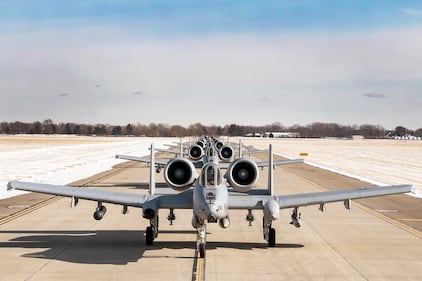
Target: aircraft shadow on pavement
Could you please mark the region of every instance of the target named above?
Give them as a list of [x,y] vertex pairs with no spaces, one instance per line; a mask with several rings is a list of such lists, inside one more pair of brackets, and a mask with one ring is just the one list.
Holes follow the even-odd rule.
[[[129,230],[67,231],[26,231],[0,231],[0,234],[23,234],[5,242],[0,242],[0,249],[11,248],[19,248],[28,249],[28,252],[22,255],[22,257],[29,258],[50,259],[83,264],[105,264],[124,265],[132,262],[136,262],[143,258],[194,258],[196,244],[194,240],[190,241],[164,241],[156,240],[152,246],[146,246],[144,231]],[[245,250],[250,250],[268,247],[266,243],[255,243],[233,242],[207,242],[207,251],[212,251],[221,248],[225,248]],[[172,256],[172,252],[168,252],[163,256],[161,252],[156,254],[153,252],[161,249],[192,249],[192,254],[183,256]],[[276,248],[301,248],[305,246],[300,244],[277,244]],[[197,231],[166,231],[164,230],[159,232],[163,234],[170,233],[184,233],[194,235]],[[31,249],[38,249],[46,249],[42,251],[30,252]]]

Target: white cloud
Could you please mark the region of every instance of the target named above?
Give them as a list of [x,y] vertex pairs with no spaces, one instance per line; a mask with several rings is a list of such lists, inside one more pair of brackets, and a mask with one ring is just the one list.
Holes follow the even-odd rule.
[[386,98],[386,96],[384,94],[376,92],[369,92],[371,93],[366,93],[363,95],[369,98]]
[[410,8],[401,8],[400,10],[404,13],[409,15],[416,16],[422,16],[422,10]]
[[[420,81],[422,56],[420,49],[422,45],[422,26],[401,29],[342,34],[300,34],[226,35],[177,39],[128,38],[112,30],[108,33],[103,29],[37,32],[15,35],[0,34],[0,88],[2,99],[22,110],[14,110],[14,106],[0,107],[0,120],[14,120],[25,114],[31,119],[49,118],[67,121],[124,123],[131,122],[158,122],[188,124],[199,122],[211,124],[223,124],[234,122],[245,124],[259,124],[277,121],[291,124],[321,121],[365,123],[366,113],[375,110],[367,105],[367,112],[361,112],[361,94],[376,89],[391,96],[391,90],[405,88],[410,94],[421,90],[408,81]],[[204,105],[211,99],[225,114],[204,114]],[[49,98],[63,92],[73,93],[64,99],[56,99],[54,106],[47,110],[45,106]],[[400,117],[412,123],[412,103],[408,112]],[[271,102],[255,103],[261,97],[271,97]],[[18,106],[22,101],[22,95],[31,106]],[[342,113],[346,111],[354,112],[346,118]],[[177,108],[182,112],[175,115]],[[139,92],[143,95],[128,94]]]

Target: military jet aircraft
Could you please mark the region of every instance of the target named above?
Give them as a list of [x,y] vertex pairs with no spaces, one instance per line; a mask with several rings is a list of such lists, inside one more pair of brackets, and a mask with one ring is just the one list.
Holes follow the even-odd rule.
[[205,256],[206,240],[206,223],[218,223],[223,229],[230,226],[229,213],[230,209],[240,209],[247,210],[246,220],[250,223],[255,220],[251,210],[263,210],[263,235],[269,247],[274,247],[276,243],[276,233],[271,223],[280,217],[280,209],[293,208],[291,224],[300,227],[300,215],[298,208],[302,206],[315,205],[320,205],[320,210],[324,210],[324,204],[337,201],[344,201],[347,209],[351,207],[351,199],[379,196],[409,192],[413,189],[411,185],[380,186],[365,188],[285,195],[274,195],[273,172],[275,163],[272,152],[272,145],[269,146],[268,177],[268,184],[266,189],[252,189],[256,184],[259,174],[258,165],[250,158],[240,158],[230,163],[224,176],[221,170],[219,159],[211,145],[206,144],[205,148],[207,156],[198,174],[192,162],[185,158],[177,157],[165,163],[164,177],[168,186],[175,190],[177,194],[162,194],[156,192],[154,171],[155,161],[154,148],[151,144],[150,165],[150,183],[149,194],[144,195],[95,189],[14,181],[8,183],[8,189],[16,189],[58,195],[71,198],[71,205],[75,206],[79,199],[97,201],[98,205],[94,213],[94,219],[101,220],[107,211],[103,203],[110,203],[122,205],[125,214],[128,206],[142,208],[144,218],[150,220],[150,225],[146,230],[146,245],[152,245],[154,240],[158,235],[158,213],[160,209],[170,209],[169,221],[175,220],[174,209],[193,209],[192,226],[198,231],[197,246],[201,258]]
[[[200,138],[193,143],[189,143],[189,145],[184,145],[181,138],[177,145],[173,144],[166,144],[171,148],[169,149],[156,148],[156,151],[171,154],[177,155],[181,157],[185,155],[189,156],[192,161],[198,161],[203,158],[204,154],[204,149],[206,144],[212,144],[218,152],[219,157],[223,161],[228,162],[232,160],[234,155],[234,151],[231,145],[224,144],[223,141],[216,139],[212,137],[206,136]],[[147,162],[149,161],[137,160],[133,156],[121,155],[116,155],[116,158],[143,162]],[[261,151],[255,151],[258,152],[263,152]],[[186,150],[186,153],[183,152]]]
[[[188,146],[184,146],[181,140],[177,147],[178,151],[166,149],[155,149],[156,151],[174,154],[181,158],[184,156],[184,148],[188,148],[188,152],[187,154],[193,162],[195,168],[202,168],[204,162],[204,158],[208,157],[204,151],[206,146],[211,147],[218,152],[218,156],[222,162],[219,163],[220,168],[227,169],[234,157],[234,150],[232,146],[228,144],[224,144],[222,141],[206,136],[201,138],[194,144]],[[244,154],[248,155],[265,152],[265,150],[261,150],[251,149],[251,147],[244,151],[241,140],[239,140],[238,151],[238,158],[242,158]],[[117,154],[116,158],[140,162],[150,163],[150,159],[146,157],[141,157]],[[279,165],[299,163],[303,163],[303,159],[291,159],[287,160],[282,160],[274,161],[273,165]],[[155,164],[157,174],[168,164],[169,160],[161,159],[156,159]],[[262,168],[268,166],[268,162],[257,162],[258,167]],[[170,146],[176,148],[176,146],[172,145]]]

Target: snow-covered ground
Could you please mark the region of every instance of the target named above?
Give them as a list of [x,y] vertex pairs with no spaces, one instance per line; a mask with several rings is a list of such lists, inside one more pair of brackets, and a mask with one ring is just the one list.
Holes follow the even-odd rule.
[[[56,184],[66,184],[95,174],[109,169],[124,160],[115,159],[115,154],[126,154],[142,156],[149,154],[148,149],[151,142],[155,143],[156,147],[161,147],[166,143],[170,143],[179,140],[174,138],[123,138],[101,137],[51,136],[0,136],[0,199],[16,195],[20,191],[6,192],[6,183],[11,180],[17,180]],[[274,152],[297,159],[302,151],[309,154],[305,158],[306,163],[328,169],[357,178],[380,185],[401,184],[411,184],[416,188],[417,196],[422,198],[422,142],[406,140],[332,140],[316,139],[278,139],[246,138],[243,143],[253,145],[258,148],[267,148],[269,143],[273,144]]]
[[0,136],[0,199],[14,196],[24,192],[18,191],[6,191],[7,181],[16,180],[55,184],[65,184],[111,169],[111,167],[126,160],[115,159],[115,154],[127,154],[141,156],[149,154],[148,148],[153,140],[156,147],[163,147],[163,144],[178,140],[174,138],[136,138],[92,137],[59,136]]
[[[268,139],[264,141],[263,139],[245,139],[244,143],[253,145],[259,148],[268,148],[268,144],[272,142],[274,151],[282,155],[294,158],[304,158],[306,163],[312,165],[337,172],[345,175],[363,180],[378,185],[411,184],[415,187],[416,197],[422,198],[422,142],[415,140],[348,140],[326,139]],[[308,156],[301,157],[299,153],[308,153]]]

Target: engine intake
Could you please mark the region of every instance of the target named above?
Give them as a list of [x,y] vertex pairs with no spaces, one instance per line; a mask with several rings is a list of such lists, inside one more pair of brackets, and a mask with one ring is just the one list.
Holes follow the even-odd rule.
[[204,148],[206,143],[206,141],[204,140],[199,140],[199,142],[198,140],[196,144],[201,147]]
[[203,156],[204,152],[202,147],[198,145],[192,145],[189,149],[189,156],[192,160],[196,161],[199,160]]
[[148,208],[149,209],[144,209],[143,212],[143,217],[147,219],[151,219],[155,217],[156,213],[156,210]]
[[234,154],[233,148],[230,146],[226,145],[222,147],[221,147],[219,151],[219,155],[220,159],[224,161],[228,161],[231,160]]
[[224,145],[225,144],[221,141],[216,141],[215,146],[217,149],[221,149]]
[[191,161],[187,160],[188,159],[178,157],[173,159],[168,162],[165,168],[164,173],[164,177],[167,184],[174,189],[178,191],[183,191],[187,189],[192,186],[198,176],[194,166]]
[[259,172],[258,167],[254,161],[250,159],[245,158],[241,158],[232,162],[229,167],[225,175],[227,179],[230,184],[236,191],[241,192],[246,192],[250,190],[256,183],[259,176]]

